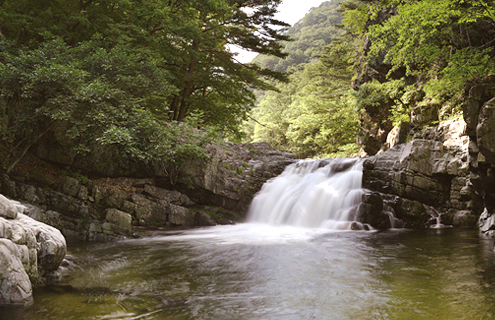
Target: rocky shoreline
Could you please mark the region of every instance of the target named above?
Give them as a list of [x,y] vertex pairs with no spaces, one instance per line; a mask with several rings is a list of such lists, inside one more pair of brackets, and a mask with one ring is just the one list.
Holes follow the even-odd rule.
[[136,233],[132,231],[133,226],[168,227],[187,227],[226,224],[241,220],[248,207],[253,195],[259,190],[265,181],[281,173],[287,165],[297,160],[295,155],[274,150],[268,144],[259,143],[245,145],[229,144],[208,147],[209,156],[207,160],[192,160],[181,168],[176,185],[171,185],[163,175],[148,177],[109,177],[92,180],[80,175],[74,177],[67,175],[57,178],[49,175],[39,176],[9,176],[5,174],[0,176],[0,193],[10,198],[25,202],[26,211],[29,216],[59,229],[65,236],[84,241],[102,241],[125,237],[137,237]]
[[58,278],[60,274],[58,269],[67,251],[65,238],[58,229],[35,220],[25,215],[26,207],[15,201],[10,200],[1,195],[0,197],[0,306],[30,306],[33,302],[32,292],[34,287],[42,285],[51,280]]
[[[163,175],[148,177],[109,177],[92,180],[81,175],[72,176],[68,175],[56,176],[49,174],[12,175],[2,174],[0,178],[0,255],[2,261],[0,273],[0,306],[29,306],[32,302],[32,289],[60,276],[59,268],[67,250],[65,237],[80,241],[105,241],[140,236],[139,233],[147,233],[149,229],[186,228],[232,223],[242,220],[252,197],[268,179],[280,174],[287,165],[297,160],[295,155],[274,150],[267,143],[241,145],[235,144],[225,144],[221,146],[210,146],[208,159],[199,161],[194,159],[182,167],[176,185],[171,185]],[[5,196],[19,201],[8,200]]]

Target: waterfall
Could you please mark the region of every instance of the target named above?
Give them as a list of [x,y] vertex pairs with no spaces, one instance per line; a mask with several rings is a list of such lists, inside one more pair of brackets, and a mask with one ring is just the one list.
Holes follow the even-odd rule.
[[248,214],[248,222],[263,223],[274,225],[288,225],[300,227],[337,229],[369,229],[369,226],[356,222],[358,207],[362,200],[362,159],[326,159],[324,160],[301,161],[287,167],[281,175],[268,181],[252,201]]

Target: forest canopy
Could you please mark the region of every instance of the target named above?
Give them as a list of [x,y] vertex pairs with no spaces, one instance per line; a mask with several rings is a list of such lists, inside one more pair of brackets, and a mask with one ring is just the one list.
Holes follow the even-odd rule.
[[[412,121],[411,114],[428,112],[428,122],[415,124],[418,130],[442,120],[460,116],[462,100],[466,84],[495,72],[495,2],[483,0],[347,0],[343,1],[327,1],[314,10],[287,32],[296,40],[285,44],[287,59],[259,56],[254,61],[273,70],[290,71],[289,83],[277,82],[277,92],[257,92],[258,102],[251,115],[253,119],[245,128],[251,141],[268,141],[279,148],[297,153],[302,157],[351,155],[359,149],[355,140],[372,155],[381,149],[390,130],[395,126]],[[373,147],[369,147],[369,136],[378,136]]]
[[159,156],[171,159],[177,156],[170,148],[177,149],[180,142],[163,145],[163,135],[172,137],[176,134],[166,134],[171,127],[183,127],[176,122],[188,122],[216,133],[235,135],[239,133],[239,124],[245,119],[255,98],[252,90],[270,87],[265,79],[283,79],[284,75],[253,64],[245,64],[238,61],[229,46],[237,46],[254,52],[283,57],[280,41],[289,39],[284,30],[289,26],[273,17],[281,0],[103,0],[29,0],[25,1],[1,0],[0,5],[0,109],[2,138],[12,149],[10,153],[23,153],[56,125],[63,123],[67,127],[66,138],[75,142],[80,153],[87,151],[87,142],[94,142],[120,145],[125,152],[146,160]]
[[[214,136],[247,141],[267,141],[277,148],[297,153],[300,157],[345,156],[357,153],[356,135],[369,135],[366,125],[386,134],[395,125],[410,121],[413,110],[429,105],[439,109],[437,120],[459,116],[462,97],[467,83],[495,72],[495,0],[333,0],[324,2],[292,27],[274,17],[281,0],[28,0],[24,1],[0,0],[0,128],[3,148],[9,149],[2,165],[8,169],[46,134],[58,128],[67,128],[57,131],[81,153],[89,152],[91,144],[120,146],[122,152],[142,161],[157,159],[175,161],[201,153],[202,146]],[[232,45],[260,54],[252,63],[241,63],[232,51]]]

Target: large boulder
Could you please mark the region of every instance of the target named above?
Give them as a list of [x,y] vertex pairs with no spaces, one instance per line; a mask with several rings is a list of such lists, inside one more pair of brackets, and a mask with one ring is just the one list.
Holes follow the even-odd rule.
[[[278,151],[274,149],[267,143],[238,144],[230,143],[219,145],[212,145],[208,147],[209,159],[192,159],[180,168],[177,184],[171,187],[168,179],[161,179],[158,184],[166,188],[175,187],[182,193],[187,194],[191,200],[200,205],[214,206],[238,212],[245,213],[255,193],[259,191],[264,182],[282,173],[286,166],[297,161],[297,156],[291,153]],[[155,176],[164,176],[162,172],[156,171]],[[153,193],[150,189],[147,193]]]
[[[0,305],[26,306],[32,304],[32,287],[42,285],[58,268],[66,253],[66,240],[59,230],[31,218],[23,214],[25,207],[18,203],[1,196],[0,217]],[[5,209],[13,207],[17,212],[16,218],[5,218],[3,214]]]

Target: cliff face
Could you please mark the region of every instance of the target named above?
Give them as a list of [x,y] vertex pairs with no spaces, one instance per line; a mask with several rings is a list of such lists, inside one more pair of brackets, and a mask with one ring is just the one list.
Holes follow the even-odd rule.
[[[114,238],[139,236],[132,230],[134,226],[153,227],[184,227],[201,226],[230,223],[242,220],[253,195],[259,190],[265,181],[281,173],[285,166],[295,161],[295,155],[274,150],[267,143],[242,145],[234,144],[214,145],[208,146],[208,159],[191,159],[178,169],[175,176],[171,178],[164,164],[153,163],[143,172],[149,172],[147,177],[126,176],[91,179],[80,174],[56,176],[33,171],[23,175],[0,175],[0,191],[11,198],[26,202],[27,214],[31,217],[58,228],[66,236],[88,241],[108,240]],[[124,159],[118,163],[119,171],[110,166],[109,177],[118,172],[122,173],[136,171],[131,167],[132,163]],[[51,160],[62,159],[63,148],[59,145]],[[77,170],[77,163],[73,162],[71,167]],[[60,161],[57,165],[68,165]]]
[[[446,121],[415,134],[410,142],[399,144],[366,160],[364,164],[363,185],[371,191],[365,198],[363,217],[370,217],[369,210],[380,213],[373,218],[379,227],[389,227],[393,220],[385,219],[383,215],[394,215],[398,224],[411,227],[420,227],[436,224],[439,216],[442,223],[457,226],[474,226],[478,224],[481,231],[490,235],[495,235],[495,76],[488,76],[471,84],[466,90],[463,106],[463,119]],[[391,137],[395,132],[391,132],[387,141],[394,141]]]
[[[371,157],[364,162],[363,183],[364,187],[372,191],[373,197],[366,197],[365,202],[370,203],[378,197],[383,202],[382,206],[384,211],[398,219],[396,226],[413,227],[423,227],[435,224],[440,220],[443,224],[458,226],[474,226],[483,209],[481,198],[475,191],[470,181],[470,175],[468,161],[468,152],[469,138],[466,133],[466,125],[462,118],[444,122],[437,126],[424,131],[416,135],[411,142],[398,145],[378,155]],[[382,219],[381,227],[388,227],[393,226],[393,220]]]
[[495,173],[494,169],[495,165],[495,75],[490,75],[473,83],[466,89],[466,97],[463,107],[464,118],[467,124],[467,133],[470,139],[469,148],[469,158],[470,180],[479,195],[482,199],[482,204],[485,208],[479,222],[479,226],[482,232],[492,235],[495,235]]

